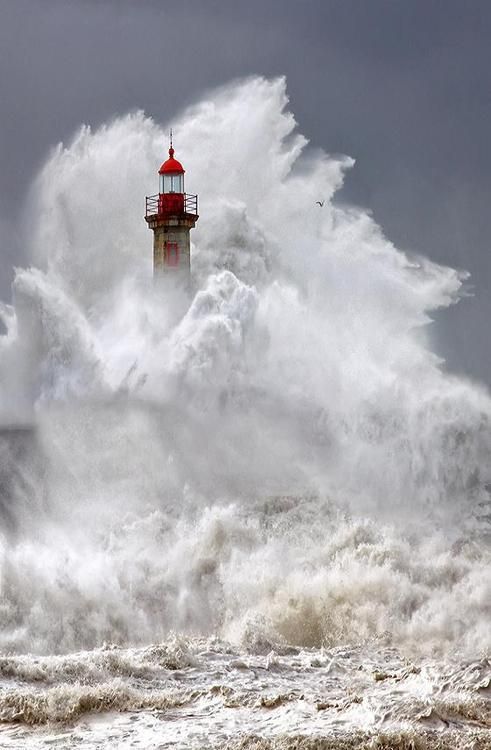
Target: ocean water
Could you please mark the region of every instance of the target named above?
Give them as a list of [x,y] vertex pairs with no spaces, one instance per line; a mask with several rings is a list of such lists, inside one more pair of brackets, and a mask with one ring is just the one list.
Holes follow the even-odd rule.
[[284,79],[249,78],[209,93],[173,120],[176,154],[186,169],[186,190],[200,195],[200,220],[192,234],[193,276],[190,289],[151,280],[151,235],[143,220],[143,197],[157,189],[156,171],[166,152],[166,128],[139,112],[119,117],[94,131],[83,126],[69,144],[56,146],[36,179],[26,208],[33,220],[24,238],[32,262],[15,273],[12,304],[0,305],[5,332],[0,341],[0,748],[220,748],[304,750],[339,748],[491,749],[490,682],[491,400],[486,387],[446,372],[434,351],[431,312],[458,302],[465,274],[396,249],[365,210],[344,205],[335,196],[354,160],[308,149],[289,108]]

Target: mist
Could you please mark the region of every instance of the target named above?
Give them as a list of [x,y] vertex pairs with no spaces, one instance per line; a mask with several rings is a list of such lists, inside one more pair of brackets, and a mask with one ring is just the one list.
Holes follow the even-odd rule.
[[[4,427],[0,460],[7,490],[2,512],[9,520],[2,533],[2,597],[0,643],[5,648],[43,653],[94,647],[105,641],[147,643],[176,631],[223,637],[245,645],[283,643],[314,646],[377,638],[406,650],[486,649],[487,551],[479,542],[488,505],[491,400],[485,387],[444,371],[432,344],[431,315],[458,302],[467,274],[397,250],[368,213],[335,200],[354,159],[311,151],[289,108],[285,79],[253,77],[214,90],[167,123],[157,123],[142,112],[132,112],[95,129],[83,125],[68,143],[54,148],[36,179],[27,203],[33,220],[28,242],[30,267],[16,269],[12,304],[0,308],[6,332],[0,339],[0,418]],[[187,189],[200,196],[200,219],[192,235],[192,289],[188,293],[151,279],[151,237],[143,219],[144,195],[153,193],[171,122],[174,129],[176,154],[185,165]]]

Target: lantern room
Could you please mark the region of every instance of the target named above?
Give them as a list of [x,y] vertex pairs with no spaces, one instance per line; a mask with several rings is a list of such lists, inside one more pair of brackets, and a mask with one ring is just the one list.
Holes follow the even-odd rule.
[[184,173],[185,171],[180,162],[174,158],[174,150],[172,146],[169,149],[169,157],[162,165],[159,170],[159,194],[172,193],[184,194]]
[[185,212],[184,173],[184,169],[182,165],[178,160],[174,158],[174,150],[171,139],[169,151],[169,157],[161,166],[159,170],[159,196],[158,205],[160,214],[180,214]]

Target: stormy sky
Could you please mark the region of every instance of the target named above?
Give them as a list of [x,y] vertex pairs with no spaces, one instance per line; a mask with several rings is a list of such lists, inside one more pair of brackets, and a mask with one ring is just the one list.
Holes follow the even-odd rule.
[[435,260],[469,270],[471,294],[457,306],[438,315],[434,328],[437,348],[452,369],[491,383],[491,350],[488,331],[491,319],[491,152],[489,142],[491,115],[491,3],[485,0],[249,0],[241,3],[219,0],[0,0],[0,295],[8,302],[13,266],[25,263],[22,236],[30,221],[23,198],[51,146],[68,138],[82,121],[96,126],[113,115],[140,108],[163,122],[207,89],[250,74],[286,75],[293,113],[312,146],[357,158],[340,199],[368,207],[385,232],[401,249],[426,255]]

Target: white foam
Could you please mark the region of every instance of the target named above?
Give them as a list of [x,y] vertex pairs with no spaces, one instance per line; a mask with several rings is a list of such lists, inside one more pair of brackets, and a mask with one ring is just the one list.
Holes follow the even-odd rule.
[[15,532],[3,538],[0,642],[4,648],[48,652],[98,646],[104,639],[123,643],[156,641],[172,630],[222,635],[258,650],[278,643],[315,646],[376,638],[407,649],[479,651],[488,647],[489,555],[483,541],[487,492],[491,403],[484,388],[444,373],[428,342],[427,325],[432,311],[456,302],[464,274],[397,251],[366,212],[338,206],[333,199],[352,160],[309,154],[289,110],[283,79],[252,78],[213,92],[174,121],[177,153],[186,166],[187,190],[200,193],[200,219],[193,233],[194,290],[191,296],[151,284],[151,237],[142,218],[144,194],[154,191],[156,170],[165,152],[167,130],[140,112],[117,118],[95,131],[84,126],[69,144],[55,149],[39,175],[31,200],[33,268],[16,270],[13,307],[1,308],[8,331],[0,340],[0,412],[4,422],[33,420],[45,471],[32,482],[30,513],[17,512],[18,483],[9,489]]

